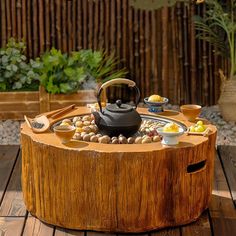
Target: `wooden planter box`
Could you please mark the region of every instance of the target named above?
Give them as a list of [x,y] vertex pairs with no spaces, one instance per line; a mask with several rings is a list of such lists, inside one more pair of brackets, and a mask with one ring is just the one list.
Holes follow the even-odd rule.
[[41,113],[67,106],[71,104],[76,104],[76,106],[80,106],[85,105],[88,103],[92,103],[96,101],[95,92],[94,90],[81,90],[76,93],[67,95],[61,94],[53,95],[47,93],[43,87],[40,87],[39,91],[17,92],[0,92],[0,120],[13,119],[18,120],[22,120],[24,115],[31,117],[33,117],[38,114]]

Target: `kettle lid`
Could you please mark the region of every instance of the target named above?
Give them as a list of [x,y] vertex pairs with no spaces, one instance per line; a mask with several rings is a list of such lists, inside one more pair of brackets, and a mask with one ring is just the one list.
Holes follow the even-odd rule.
[[111,104],[107,105],[106,109],[111,112],[123,113],[132,111],[133,109],[134,108],[130,105],[126,104],[122,104],[122,101],[121,100],[117,100],[115,104]]

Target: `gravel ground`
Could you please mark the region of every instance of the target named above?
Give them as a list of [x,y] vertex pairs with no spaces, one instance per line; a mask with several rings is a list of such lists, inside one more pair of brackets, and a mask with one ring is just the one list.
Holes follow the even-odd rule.
[[[201,117],[203,117],[209,120],[212,124],[216,125],[218,132],[217,141],[217,145],[236,145],[236,126],[235,122],[225,122],[221,116],[218,106],[212,106],[210,107],[204,107],[202,108]],[[0,119],[0,144],[19,144],[20,142],[20,125],[22,121],[15,121],[9,120],[1,121]],[[179,110],[179,106],[174,106],[168,105],[167,107],[168,109]]]

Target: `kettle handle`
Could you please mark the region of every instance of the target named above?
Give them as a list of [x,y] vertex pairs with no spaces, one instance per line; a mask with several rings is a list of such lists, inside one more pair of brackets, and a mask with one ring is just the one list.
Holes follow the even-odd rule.
[[126,84],[130,87],[134,87],[136,91],[136,100],[135,105],[136,109],[138,104],[139,103],[140,97],[140,91],[136,85],[137,84],[133,81],[128,79],[122,78],[116,78],[118,79],[113,79],[104,83],[103,83],[98,92],[97,97],[98,104],[101,112],[102,112],[101,100],[100,96],[102,92],[102,90],[104,90],[108,87],[115,84]]

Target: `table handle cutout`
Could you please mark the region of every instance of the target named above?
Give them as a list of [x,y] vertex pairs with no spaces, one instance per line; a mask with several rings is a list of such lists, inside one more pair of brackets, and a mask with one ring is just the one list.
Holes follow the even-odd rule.
[[192,173],[200,171],[202,169],[206,166],[206,160],[203,160],[203,161],[189,165],[188,165],[187,169],[187,173]]

